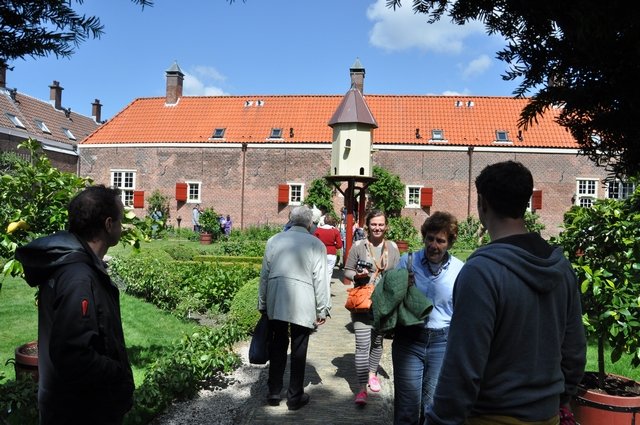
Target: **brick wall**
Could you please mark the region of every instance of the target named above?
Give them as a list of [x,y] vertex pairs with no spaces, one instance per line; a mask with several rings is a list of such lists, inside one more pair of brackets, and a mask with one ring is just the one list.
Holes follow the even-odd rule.
[[[170,199],[170,222],[175,223],[176,216],[181,215],[183,227],[191,227],[191,212],[193,205],[175,201],[175,183],[187,181],[202,181],[202,205],[232,216],[235,227],[265,224],[285,224],[288,218],[289,207],[277,203],[278,184],[303,183],[306,191],[313,180],[329,173],[331,149],[274,148],[270,149],[250,146],[244,154],[240,148],[120,148],[103,148],[81,147],[81,175],[91,177],[98,183],[109,184],[111,169],[127,169],[136,171],[136,190],[145,190],[145,200],[156,188]],[[586,158],[573,154],[505,153],[476,150],[470,156],[468,151],[399,151],[379,150],[374,156],[374,163],[400,176],[404,184],[433,187],[433,206],[429,208],[405,208],[402,215],[411,217],[417,227],[434,211],[447,210],[463,221],[469,214],[477,218],[474,179],[487,164],[505,160],[519,160],[533,172],[535,188],[543,192],[543,208],[538,211],[545,226],[544,236],[554,235],[559,232],[564,212],[571,206],[571,199],[576,190],[576,176],[603,179],[606,175],[604,169],[594,167]],[[336,211],[343,205],[342,196],[335,196]],[[141,216],[146,213],[146,208],[135,212]],[[471,164],[471,183],[468,177]],[[243,181],[243,159],[244,163],[244,186]]]

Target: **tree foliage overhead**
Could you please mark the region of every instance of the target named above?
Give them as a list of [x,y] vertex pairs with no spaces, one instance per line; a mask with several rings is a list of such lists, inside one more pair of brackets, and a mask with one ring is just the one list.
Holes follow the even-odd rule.
[[[559,105],[563,107],[557,121],[569,130],[578,143],[582,153],[598,164],[603,160],[608,161],[608,171],[619,176],[636,176],[640,170],[640,127],[637,122],[640,115],[640,87],[637,83],[637,77],[640,73],[640,22],[630,8],[631,2],[620,0],[601,1],[595,0],[545,0],[533,1],[511,0],[413,0],[413,10],[428,16],[429,21],[433,22],[447,15],[453,22],[461,25],[474,20],[482,22],[489,34],[501,34],[507,41],[505,48],[497,53],[497,57],[508,64],[508,69],[502,78],[506,80],[523,79],[513,94],[520,97],[533,93],[530,101],[522,111],[519,124],[525,129],[549,109]],[[401,0],[387,0],[387,7],[401,7]]]
[[[85,0],[0,0],[0,64],[17,59],[22,59],[28,56],[35,57],[44,57],[52,54],[58,57],[70,57],[78,46],[89,38],[99,38],[104,32],[104,27],[97,16],[79,15],[73,8],[73,3],[82,4]],[[152,5],[154,0],[130,0],[143,7]]]

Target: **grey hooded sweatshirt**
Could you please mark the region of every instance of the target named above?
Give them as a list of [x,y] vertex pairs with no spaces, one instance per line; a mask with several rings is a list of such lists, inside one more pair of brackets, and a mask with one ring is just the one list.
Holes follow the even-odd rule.
[[457,279],[454,289],[454,311],[451,323],[446,354],[432,405],[426,413],[427,424],[447,425],[462,424],[466,417],[480,415],[498,415],[512,417],[522,421],[542,421],[557,415],[560,403],[574,393],[582,377],[586,360],[586,342],[581,316],[580,296],[575,274],[560,248],[552,248],[539,235],[531,233],[498,240],[475,251],[468,259]]

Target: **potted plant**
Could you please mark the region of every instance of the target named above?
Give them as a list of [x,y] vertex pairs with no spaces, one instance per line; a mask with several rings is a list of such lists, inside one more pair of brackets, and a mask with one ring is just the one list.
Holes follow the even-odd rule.
[[200,214],[199,221],[201,230],[200,241],[201,244],[211,244],[213,239],[215,239],[219,236],[221,232],[220,227],[219,216],[213,208],[207,208]]
[[38,382],[38,341],[32,341],[18,346],[15,350],[15,358],[13,359],[16,379],[19,379],[21,375],[30,375],[34,382]]
[[605,344],[611,348],[611,362],[619,361],[623,353],[632,354],[631,364],[637,367],[640,363],[640,323],[637,319],[638,297],[640,290],[640,188],[627,200],[597,200],[592,207],[573,207],[564,215],[564,230],[557,239],[563,247],[577,274],[582,294],[583,319],[588,335],[597,340],[598,371],[587,371],[573,404],[577,421],[583,425],[630,423],[634,413],[640,411],[640,386],[632,380],[605,373]]
[[406,252],[409,248],[409,242],[416,237],[418,233],[412,221],[409,217],[388,217],[388,229],[385,236],[387,239],[395,241],[401,253]]

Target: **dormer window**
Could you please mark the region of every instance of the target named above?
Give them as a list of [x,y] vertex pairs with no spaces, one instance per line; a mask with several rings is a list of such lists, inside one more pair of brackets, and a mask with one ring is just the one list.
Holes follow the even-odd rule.
[[508,132],[503,130],[496,130],[496,141],[499,142],[507,142],[511,141],[509,139]]
[[70,129],[66,128],[62,128],[63,132],[64,132],[68,139],[72,140],[76,140],[76,138],[73,134]]
[[434,129],[432,130],[431,139],[435,141],[440,141],[444,140],[444,131],[440,129]]
[[51,134],[51,132],[43,121],[39,120],[36,119],[35,122],[39,129],[44,133]]
[[269,138],[273,139],[277,139],[282,138],[282,128],[272,128],[271,131]]
[[463,102],[461,100],[457,100],[456,102],[455,100],[455,107],[458,108],[462,107],[463,106]]
[[216,139],[220,139],[224,138],[226,128],[216,128],[213,133],[212,138]]
[[16,116],[12,114],[8,113],[6,113],[6,115],[16,127],[24,129],[26,129],[26,128],[19,118]]

